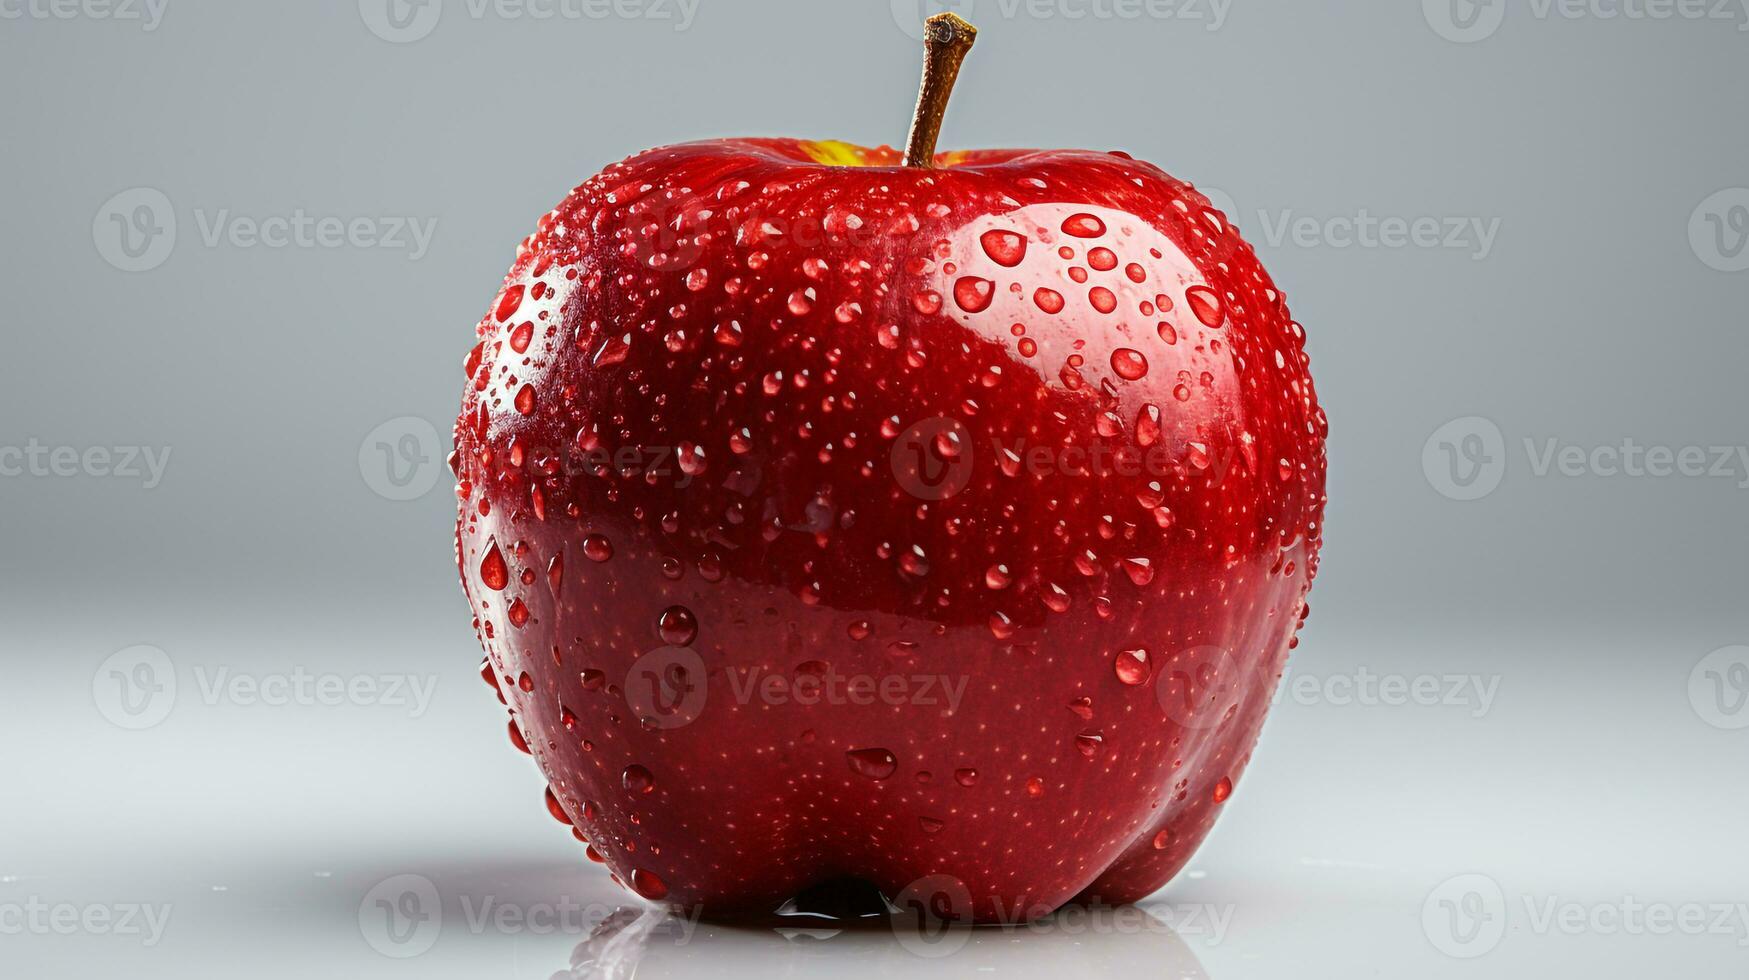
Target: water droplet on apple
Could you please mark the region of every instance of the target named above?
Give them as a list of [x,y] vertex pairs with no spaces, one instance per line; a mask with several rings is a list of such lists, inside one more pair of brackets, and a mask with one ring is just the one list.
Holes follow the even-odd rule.
[[689,476],[698,476],[704,473],[708,467],[708,463],[705,450],[701,447],[693,443],[684,441],[678,446],[677,457],[680,468]]
[[997,639],[1002,640],[1011,638],[1015,631],[1015,626],[1009,616],[1001,611],[996,611],[989,616],[988,624],[993,636]]
[[654,787],[654,778],[648,769],[640,765],[634,764],[625,768],[622,773],[622,786],[631,793],[643,794],[651,792]]
[[1095,238],[1105,234],[1106,227],[1101,219],[1089,213],[1082,212],[1071,215],[1063,221],[1061,228],[1063,232],[1074,237],[1086,239]]
[[1025,237],[1015,232],[1003,229],[991,229],[980,235],[980,242],[985,253],[999,265],[1011,268],[1020,264],[1024,257],[1027,245]]
[[1118,651],[1114,663],[1115,674],[1120,682],[1129,686],[1137,686],[1147,682],[1149,674],[1148,652],[1144,647]]
[[506,290],[501,297],[495,309],[495,317],[500,323],[507,322],[516,313],[524,297],[525,285],[517,284]]
[[605,562],[612,558],[614,553],[612,545],[608,538],[600,534],[590,534],[585,537],[583,543],[583,551],[586,557],[595,562]]
[[915,654],[920,645],[916,641],[896,640],[889,643],[887,647],[888,654],[896,658],[907,658]]
[[979,313],[988,308],[993,300],[994,284],[991,280],[973,276],[963,276],[956,281],[953,288],[953,293],[956,304],[966,313]]
[[1203,324],[1211,328],[1219,327],[1225,318],[1222,302],[1219,296],[1210,287],[1198,285],[1187,289],[1186,298],[1195,317]]
[[1066,590],[1055,583],[1047,583],[1041,594],[1042,600],[1048,609],[1054,613],[1064,613],[1071,607],[1071,600]]
[[1084,731],[1075,735],[1075,744],[1078,751],[1086,758],[1093,758],[1098,755],[1103,745],[1103,734],[1098,731]]
[[1129,348],[1119,348],[1111,354],[1111,365],[1114,372],[1120,377],[1129,381],[1135,381],[1147,376],[1149,366],[1146,357],[1139,351]]
[[571,825],[572,821],[553,792],[550,786],[545,789],[545,803],[549,812],[555,819],[564,824]]
[[926,555],[921,546],[913,545],[910,549],[903,552],[899,558],[899,568],[908,575],[918,577],[926,576],[931,568]]
[[479,573],[482,583],[494,591],[503,591],[508,585],[509,577],[507,565],[499,547],[494,539],[489,541],[487,550],[480,564]]
[[675,605],[667,608],[658,619],[658,633],[665,643],[676,646],[690,646],[697,636],[698,626],[695,615],[685,606]]
[[652,901],[660,901],[668,895],[668,888],[664,881],[654,873],[647,870],[635,868],[631,874],[631,882],[633,890],[645,899]]
[[850,768],[860,775],[877,780],[883,780],[890,777],[897,770],[897,761],[893,753],[884,748],[866,748],[848,751],[846,755]]

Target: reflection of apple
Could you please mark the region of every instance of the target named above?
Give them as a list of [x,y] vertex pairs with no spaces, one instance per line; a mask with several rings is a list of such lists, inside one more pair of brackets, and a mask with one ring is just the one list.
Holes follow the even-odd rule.
[[935,131],[970,28],[947,14],[930,20],[931,58],[908,152],[789,140],[730,140],[657,149],[606,169],[541,219],[480,326],[457,432],[458,556],[494,682],[552,787],[549,806],[642,896],[726,914],[767,910],[822,880],[858,877],[897,897],[921,879],[950,882],[929,899],[984,920],[1038,916],[1075,897],[1128,902],[1157,889],[1187,862],[1240,777],[1299,622],[1321,539],[1326,427],[1308,376],[1303,334],[1251,250],[1192,187],[1119,153],[997,150],[933,154]]
[[742,975],[806,976],[851,971],[857,975],[904,975],[921,980],[931,977],[996,976],[1108,977],[1153,976],[1200,980],[1207,976],[1188,939],[1177,934],[1166,921],[1139,907],[1065,912],[1015,929],[949,927],[929,933],[914,930],[901,918],[874,917],[851,921],[780,919],[742,928],[701,923],[656,910],[619,910],[608,916],[573,951],[569,970],[554,974],[554,980],[593,980],[597,978],[686,978]]

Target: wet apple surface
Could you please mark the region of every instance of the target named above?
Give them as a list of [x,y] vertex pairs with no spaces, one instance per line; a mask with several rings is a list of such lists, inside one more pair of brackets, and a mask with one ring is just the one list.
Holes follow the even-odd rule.
[[952,875],[982,919],[1084,899],[1131,901],[1161,886],[1189,859],[1241,774],[1304,609],[1320,539],[1325,427],[1307,370],[1303,334],[1249,248],[1194,188],[1118,153],[1002,151],[943,154],[932,169],[898,167],[892,151],[773,139],[688,144],[641,154],[592,178],[540,221],[480,327],[457,433],[460,563],[494,679],[553,788],[555,810],[640,894],[729,914],[770,908],[823,879],[861,877],[893,895],[927,875]]

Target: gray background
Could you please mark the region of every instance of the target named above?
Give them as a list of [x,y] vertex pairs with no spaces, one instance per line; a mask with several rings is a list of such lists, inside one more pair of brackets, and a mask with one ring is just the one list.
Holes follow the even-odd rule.
[[[453,503],[441,466],[473,326],[533,220],[589,174],[642,147],[724,134],[902,142],[920,61],[908,4],[701,0],[688,24],[679,0],[624,0],[605,17],[553,17],[447,0],[427,36],[384,39],[353,0],[273,5],[169,0],[157,25],[7,0],[0,29],[3,324],[0,446],[147,447],[172,453],[161,484],[99,474],[0,476],[3,780],[16,804],[0,807],[0,907],[38,893],[77,902],[174,901],[177,918],[163,943],[146,950],[117,936],[0,935],[0,956],[49,977],[97,968],[552,976],[582,937],[446,933],[432,953],[403,961],[360,939],[359,898],[383,876],[419,872],[452,891],[510,889],[526,904],[565,889],[617,901],[539,809],[539,777],[502,745],[502,714],[473,674],[478,656],[450,558]],[[943,145],[1120,148],[1223,194],[1303,323],[1332,433],[1326,552],[1294,673],[1310,678],[1472,676],[1498,684],[1491,706],[1284,701],[1266,730],[1256,769],[1197,864],[1162,900],[1235,906],[1233,931],[1217,944],[1180,930],[1208,975],[1495,974],[1575,963],[1620,976],[1676,964],[1692,975],[1742,975],[1749,934],[1658,937],[1536,929],[1525,901],[1749,902],[1741,819],[1749,708],[1709,709],[1702,657],[1748,640],[1744,461],[1721,477],[1538,473],[1524,445],[1745,446],[1748,275],[1689,229],[1749,211],[1749,175],[1749,12],[1732,5],[1733,20],[1611,18],[1493,0],[1473,41],[1453,31],[1444,3],[1233,0],[1215,30],[1209,2],[959,3],[982,30],[946,121]],[[203,703],[194,670],[241,673],[415,674],[436,683],[430,709]],[[430,248],[208,246],[201,222],[293,214],[437,222]],[[166,650],[182,689],[164,723],[127,732],[93,705],[104,658],[137,643]],[[1424,900],[1453,875],[1497,881],[1511,929],[1478,959],[1446,955],[1419,923]],[[1362,214],[1494,227],[1492,247],[1343,247],[1329,233],[1270,235],[1281,222]],[[173,250],[154,269],[122,272],[105,225],[113,196],[137,187],[162,192],[178,224]],[[1498,428],[1480,500],[1441,475],[1439,429],[1475,416]],[[419,432],[428,420],[423,496],[389,500],[366,434]],[[699,965],[816,963],[817,951],[727,934]],[[969,967],[977,951],[928,962],[871,942],[852,962],[905,970]],[[1176,955],[1101,934],[1102,950],[1153,971]],[[1052,960],[993,952],[998,970]],[[1708,661],[1749,671],[1744,650]]]

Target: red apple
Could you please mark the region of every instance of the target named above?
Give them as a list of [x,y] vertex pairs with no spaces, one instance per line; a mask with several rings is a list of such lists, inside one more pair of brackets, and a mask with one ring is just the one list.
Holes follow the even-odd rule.
[[909,152],[782,139],[720,140],[649,150],[591,177],[537,223],[478,330],[457,430],[458,558],[493,682],[510,706],[513,734],[550,780],[549,806],[623,882],[647,898],[729,915],[766,911],[820,882],[858,878],[893,896],[939,891],[980,921],[1036,917],[1070,900],[1131,902],[1161,887],[1190,859],[1241,776],[1305,609],[1321,540],[1326,426],[1308,372],[1303,333],[1250,247],[1195,188],[1120,152],[993,150],[933,154],[934,134],[970,27],[947,14],[930,20],[931,56]]

